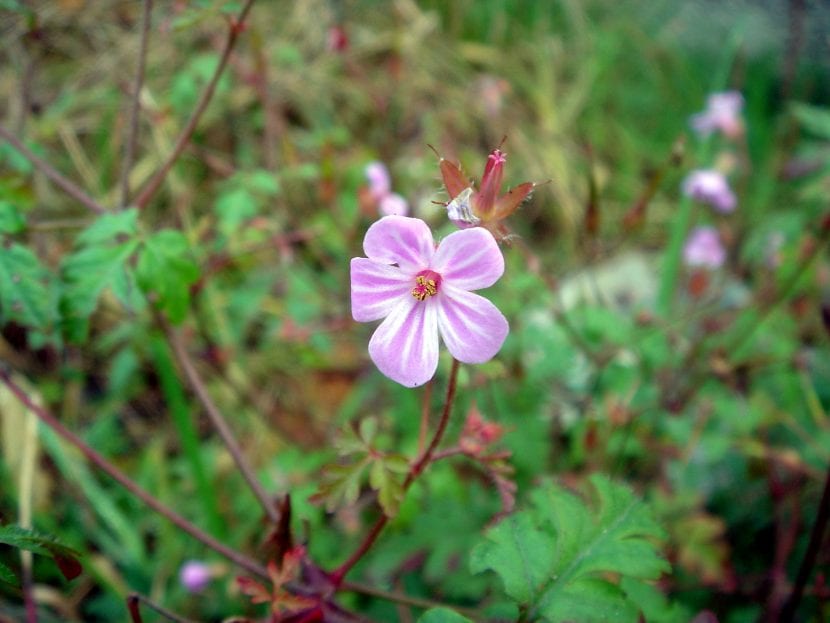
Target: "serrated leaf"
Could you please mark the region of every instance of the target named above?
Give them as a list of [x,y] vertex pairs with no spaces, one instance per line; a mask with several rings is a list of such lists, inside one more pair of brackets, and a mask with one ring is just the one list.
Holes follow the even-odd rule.
[[532,508],[509,516],[486,535],[486,540],[473,549],[470,568],[475,572],[491,569],[501,577],[507,593],[532,615],[548,621],[635,621],[640,607],[619,587],[619,577],[653,581],[669,568],[652,541],[663,537],[663,532],[654,521],[648,508],[635,497],[629,489],[600,476],[590,478],[596,497],[592,507],[570,492],[551,484],[539,488],[531,494]]
[[313,503],[323,503],[328,511],[332,512],[341,505],[352,505],[357,501],[363,477],[363,472],[369,462],[365,459],[349,465],[335,464],[326,465],[323,469],[321,480],[318,490],[310,499]]
[[384,512],[388,517],[392,517],[396,515],[404,495],[404,491],[402,483],[388,468],[385,458],[373,460],[369,474],[369,486],[378,493],[378,500]]
[[4,582],[15,586],[19,586],[19,580],[12,570],[8,567],[2,563],[0,563],[0,582]]
[[0,245],[0,326],[12,320],[24,326],[46,331],[51,327],[57,315],[56,300],[52,276],[32,251],[16,242],[8,246]]
[[189,245],[184,235],[180,232],[168,229],[159,231],[148,238],[140,251],[136,269],[136,275],[140,286],[146,294],[156,294],[158,307],[166,312],[171,322],[178,323],[185,319],[190,299],[189,287],[199,278],[199,269],[191,258]]
[[80,553],[60,543],[53,537],[41,534],[29,529],[14,525],[0,526],[0,543],[39,554],[50,556],[54,559],[65,578],[69,580],[73,579],[81,573],[82,568],[78,560]]
[[472,620],[467,618],[448,608],[441,607],[439,608],[432,608],[428,610],[418,619],[417,623],[473,623]]
[[79,235],[76,242],[80,246],[93,245],[114,239],[119,235],[134,237],[138,230],[138,211],[135,207],[121,212],[104,214],[100,216]]
[[[61,270],[64,286],[61,304],[65,326],[70,339],[80,341],[85,338],[89,316],[95,311],[100,296],[105,289],[110,288],[117,294],[124,288],[115,286],[131,280],[128,269],[128,262],[140,243],[133,238],[120,242],[98,242],[90,246],[83,246],[64,258]],[[119,296],[122,303],[127,302]]]

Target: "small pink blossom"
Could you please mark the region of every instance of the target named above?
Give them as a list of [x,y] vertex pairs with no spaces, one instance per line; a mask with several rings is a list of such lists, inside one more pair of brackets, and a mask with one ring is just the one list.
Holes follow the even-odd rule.
[[737,199],[723,173],[713,169],[699,169],[691,172],[683,182],[682,190],[685,195],[709,205],[719,212],[724,213],[730,213],[734,211],[737,205]]
[[366,166],[365,171],[370,197],[375,203],[381,216],[396,215],[407,216],[409,209],[408,204],[402,196],[391,191],[391,181],[388,169],[383,163],[374,160]]
[[426,383],[435,373],[438,363],[439,334],[452,356],[461,362],[475,364],[488,361],[499,351],[509,331],[508,321],[490,301],[472,292],[493,285],[504,272],[504,259],[493,236],[481,227],[452,232],[436,247],[429,226],[422,220],[399,216],[387,216],[374,223],[366,232],[363,247],[367,257],[351,259],[351,292],[352,314],[356,321],[365,322],[384,319],[370,340],[368,349],[371,358],[383,374],[402,385],[413,387]]
[[701,226],[693,229],[685,244],[683,254],[685,263],[691,267],[700,267],[712,269],[716,269],[722,266],[726,258],[726,251],[722,244],[717,230],[713,227]]
[[722,132],[726,137],[735,138],[743,132],[743,121],[741,116],[744,100],[741,94],[736,91],[712,93],[708,98],[706,110],[692,116],[690,122],[693,129],[703,136],[707,136],[717,131]]
[[185,563],[181,568],[179,574],[179,580],[182,585],[188,592],[195,593],[200,593],[205,589],[212,579],[213,575],[210,566],[200,561],[192,560]]

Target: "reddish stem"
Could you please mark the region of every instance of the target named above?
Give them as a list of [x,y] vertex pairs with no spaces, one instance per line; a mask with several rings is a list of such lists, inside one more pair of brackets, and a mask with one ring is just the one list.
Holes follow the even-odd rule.
[[142,488],[105,458],[87,445],[82,439],[68,429],[49,412],[33,402],[23,389],[12,380],[7,370],[0,368],[0,379],[22,404],[32,411],[39,419],[61,437],[76,448],[93,464],[112,478],[149,507],[166,518],[183,531],[252,574],[265,578],[269,577],[267,571],[263,566],[215,539],[163,504],[156,498]]
[[247,0],[237,17],[230,22],[226,42],[216,69],[201,95],[196,107],[179,136],[173,149],[165,161],[136,197],[132,204],[140,208],[145,207],[149,202],[162,183],[173,166],[187,146],[201,118],[212,98],[217,85],[239,36],[244,31],[244,22],[253,4],[253,0]]
[[[428,447],[411,467],[404,482],[403,487],[405,493],[412,484],[430,463],[436,448],[442,439],[448,425],[457,387],[457,378],[460,365],[454,358],[450,375],[445,402],[438,427]],[[378,519],[364,539],[358,547],[347,560],[330,575],[331,580],[335,586],[340,586],[346,575],[374,544],[388,522],[390,518],[384,513]]]

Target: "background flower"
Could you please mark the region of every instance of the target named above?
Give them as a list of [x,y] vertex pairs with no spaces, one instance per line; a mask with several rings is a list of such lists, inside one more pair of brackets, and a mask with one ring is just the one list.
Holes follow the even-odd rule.
[[715,269],[723,265],[726,258],[726,252],[722,244],[717,230],[712,227],[702,226],[693,229],[686,242],[683,255],[685,263],[691,267],[701,267]]
[[370,197],[374,201],[381,216],[396,215],[406,216],[409,211],[408,203],[400,194],[391,192],[391,181],[388,169],[382,162],[373,161],[366,166],[365,171]]
[[509,330],[507,320],[491,302],[471,291],[487,287],[496,282],[504,272],[504,259],[492,235],[481,227],[450,233],[436,249],[429,226],[422,220],[398,216],[388,216],[374,223],[366,233],[363,245],[367,258],[353,258],[351,262],[351,286],[352,314],[355,320],[362,322],[384,319],[371,338],[369,345],[370,356],[381,372],[397,382],[410,387],[421,385],[434,376],[438,361],[438,334],[454,357],[463,363],[482,363],[492,358],[499,350]]
[[744,101],[742,95],[736,91],[712,93],[708,98],[706,110],[692,116],[690,122],[691,126],[702,136],[707,136],[714,132],[719,131],[728,137],[733,138],[741,134],[743,130],[743,121],[741,115]]
[[724,175],[715,169],[702,169],[691,172],[684,181],[682,188],[684,194],[696,200],[707,204],[722,213],[729,213],[734,211],[737,205],[737,199]]

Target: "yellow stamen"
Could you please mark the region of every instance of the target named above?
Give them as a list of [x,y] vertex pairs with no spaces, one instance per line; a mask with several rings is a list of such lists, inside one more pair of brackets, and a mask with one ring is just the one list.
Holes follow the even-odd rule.
[[418,300],[422,301],[429,297],[434,296],[437,292],[437,284],[435,280],[431,279],[427,279],[423,276],[418,276],[416,279],[416,286],[411,291],[412,296]]

